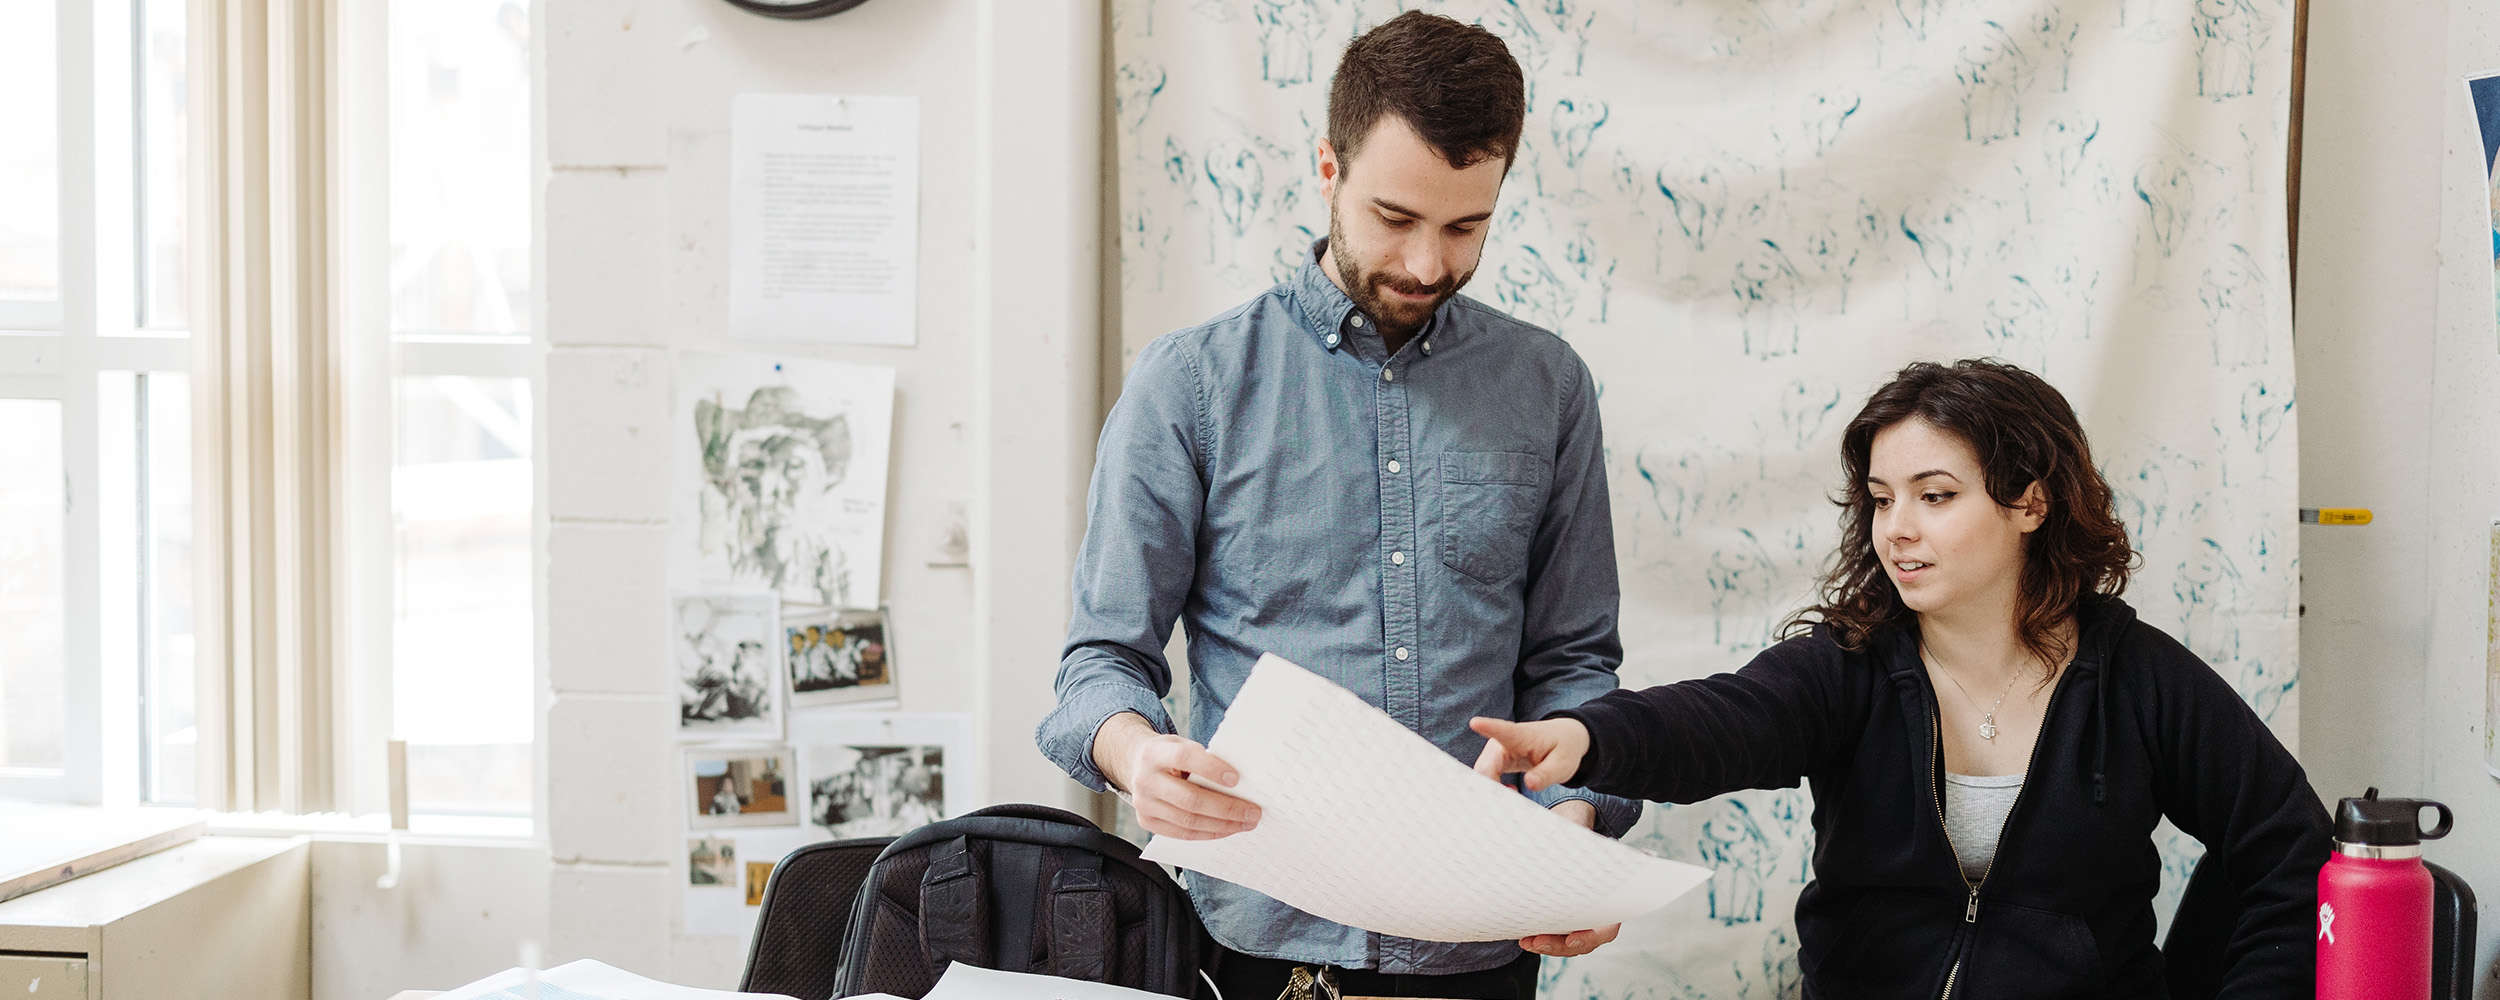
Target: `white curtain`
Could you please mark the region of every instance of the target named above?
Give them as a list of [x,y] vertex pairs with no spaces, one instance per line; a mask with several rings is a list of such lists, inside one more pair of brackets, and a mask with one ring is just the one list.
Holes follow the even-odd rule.
[[[1771,641],[1773,626],[1805,602],[1834,540],[1838,432],[1874,387],[1909,360],[1996,356],[2041,372],[2075,403],[2143,561],[2126,599],[2206,659],[2296,748],[2297,499],[2284,182],[2292,18],[2283,0],[1455,0],[1114,0],[1124,349],[1234,306],[1288,272],[1327,225],[1311,151],[1324,132],[1327,81],[1346,40],[1410,5],[1485,25],[1508,41],[1530,79],[1527,138],[1505,187],[1486,258],[1466,293],[1563,334],[1600,381],[1623,582],[1624,684],[1642,686],[1734,669]],[[1710,886],[1629,927],[1616,946],[1544,969],[1549,998],[1762,998],[1797,992],[1792,905],[1809,872],[1808,799],[1791,790],[1737,794],[1688,807],[1652,807],[1630,843],[1719,870]],[[2199,849],[2164,828],[2172,895]]]

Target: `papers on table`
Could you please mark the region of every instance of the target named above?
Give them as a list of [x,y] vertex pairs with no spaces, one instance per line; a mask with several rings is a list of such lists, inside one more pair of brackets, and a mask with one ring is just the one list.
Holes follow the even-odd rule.
[[514,968],[442,994],[433,1000],[791,1000],[778,994],[743,993],[692,988],[652,980],[586,958],[544,971]]
[[[1042,975],[992,970],[954,961],[923,1000],[1175,1000],[1165,995],[1099,983]],[[849,1000],[901,1000],[886,994],[871,994]]]
[[1484,778],[1354,694],[1274,654],[1261,657],[1208,747],[1237,770],[1241,781],[1226,791],[1262,807],[1257,829],[1208,842],[1153,838],[1143,856],[1248,887],[1322,918],[1384,934],[1446,942],[1502,940],[1604,926],[1650,912],[1709,878],[1709,869],[1652,857],[1554,815],[1517,792]]

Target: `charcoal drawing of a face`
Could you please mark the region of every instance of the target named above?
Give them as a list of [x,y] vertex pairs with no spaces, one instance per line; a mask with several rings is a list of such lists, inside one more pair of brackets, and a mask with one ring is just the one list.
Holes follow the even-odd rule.
[[712,399],[697,402],[694,416],[711,503],[705,504],[707,520],[718,510],[732,570],[741,578],[762,579],[789,600],[828,605],[846,605],[850,583],[846,556],[832,536],[834,489],[845,480],[852,452],[851,430],[844,416],[815,417],[800,411],[796,390],[784,385],[755,389],[742,410]]

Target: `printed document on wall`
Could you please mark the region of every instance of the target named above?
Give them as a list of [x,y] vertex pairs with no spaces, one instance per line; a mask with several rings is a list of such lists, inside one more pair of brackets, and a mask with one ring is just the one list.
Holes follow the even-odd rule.
[[733,100],[730,328],[740,338],[912,345],[916,338],[918,103],[915,98],[741,93]]
[[1248,887],[1322,918],[1383,934],[1445,942],[1506,940],[1599,927],[1649,913],[1711,877],[1707,868],[1656,858],[1562,819],[1511,788],[1488,780],[1351,692],[1271,653],[1260,659],[1207,746],[1239,773],[1239,784],[1224,791],[1260,805],[1261,821],[1254,830],[1206,842],[1154,837],[1143,856]]

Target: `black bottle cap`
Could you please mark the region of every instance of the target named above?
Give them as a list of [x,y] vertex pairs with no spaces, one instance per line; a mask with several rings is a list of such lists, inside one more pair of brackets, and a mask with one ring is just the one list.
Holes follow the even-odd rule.
[[[2341,843],[2386,846],[2418,845],[2422,840],[2442,838],[2451,830],[2452,816],[2447,805],[2429,800],[2378,797],[2378,789],[2371,787],[2362,798],[2342,798],[2338,806],[2335,839]],[[2437,809],[2438,825],[2426,831],[2420,827],[2420,813],[2425,808]]]

